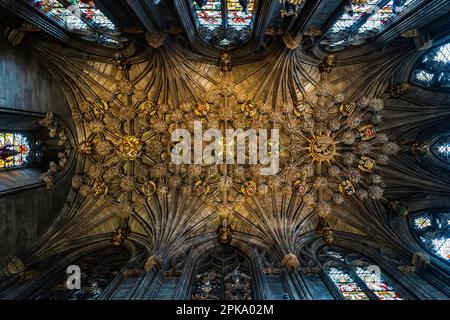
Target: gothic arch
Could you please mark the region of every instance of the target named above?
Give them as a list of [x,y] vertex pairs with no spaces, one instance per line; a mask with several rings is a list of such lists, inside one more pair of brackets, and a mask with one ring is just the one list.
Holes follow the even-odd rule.
[[[138,261],[142,260],[142,252],[139,247],[130,242],[120,247],[108,245],[109,241],[98,239],[91,244],[87,243],[74,248],[65,250],[37,261],[23,262],[24,268],[17,273],[5,277],[4,285],[0,289],[0,299],[51,300],[107,299],[123,278],[123,270],[135,266]],[[65,285],[69,275],[66,268],[71,265],[79,265],[81,273],[81,290],[66,290]]]
[[0,157],[0,196],[31,189],[46,186],[50,189],[67,174],[72,171],[76,156],[74,148],[75,140],[71,130],[61,118],[50,113],[46,115],[34,112],[0,109],[0,147],[4,155]]
[[[415,289],[417,278],[421,276],[411,275],[401,271],[403,265],[408,263],[407,258],[399,251],[393,251],[392,248],[386,247],[379,249],[380,245],[373,240],[369,238],[361,236],[356,240],[349,234],[337,232],[335,241],[330,245],[321,239],[312,240],[307,246],[312,254],[312,259],[318,264],[321,278],[336,299],[343,299],[343,297],[327,273],[326,275],[328,264],[324,264],[329,260],[324,258],[322,253],[324,249],[335,248],[347,254],[352,254],[365,260],[366,266],[373,263],[378,266],[387,281],[393,288],[399,292],[402,299],[433,299],[427,293],[419,292]],[[369,294],[371,299],[377,299],[376,295]],[[420,278],[418,279],[423,282],[424,280]],[[363,286],[360,282],[357,283]]]
[[198,300],[252,300],[260,298],[258,290],[261,285],[257,280],[255,267],[247,254],[237,248],[229,246],[211,248],[200,254],[194,263],[194,267],[191,274],[191,279],[189,283],[189,292],[186,298]]
[[398,285],[392,286],[393,281],[386,276],[384,271],[378,266],[373,264],[371,260],[350,250],[343,249],[335,246],[324,246],[320,252],[318,257],[324,272],[324,279],[330,289],[339,299],[360,300],[376,299],[383,300],[402,300],[409,295],[406,293],[398,294]]

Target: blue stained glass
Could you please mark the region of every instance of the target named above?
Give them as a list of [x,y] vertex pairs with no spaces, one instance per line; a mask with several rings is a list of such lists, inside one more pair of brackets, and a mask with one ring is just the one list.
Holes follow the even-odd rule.
[[432,239],[432,245],[435,253],[448,261],[450,261],[450,239],[447,237],[443,236],[439,238]]
[[439,159],[445,163],[450,163],[450,136],[445,136],[432,145],[431,148],[430,148],[434,156],[435,156]]
[[416,69],[413,73],[413,80],[422,86],[429,87],[450,88],[450,42],[435,49],[433,49],[426,54],[417,65]]
[[450,213],[444,212],[436,212],[432,213],[428,213],[417,216],[412,220],[414,229],[420,239],[428,250],[447,261],[450,262],[450,241],[449,237],[450,225]]

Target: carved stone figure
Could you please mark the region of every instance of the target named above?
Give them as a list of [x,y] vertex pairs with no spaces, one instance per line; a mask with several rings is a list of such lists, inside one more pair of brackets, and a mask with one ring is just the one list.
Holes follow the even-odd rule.
[[232,68],[232,61],[231,54],[227,52],[223,52],[220,56],[218,62],[218,64],[222,72],[230,72]]

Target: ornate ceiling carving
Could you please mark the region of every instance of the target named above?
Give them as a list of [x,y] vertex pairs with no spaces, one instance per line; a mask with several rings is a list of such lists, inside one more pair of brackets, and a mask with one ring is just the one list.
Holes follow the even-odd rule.
[[[324,54],[311,46],[313,54],[307,54],[303,45],[273,49],[272,54],[256,62],[233,65],[225,55],[218,65],[187,58],[179,42],[167,39],[153,26],[141,51],[132,46],[119,54],[89,54],[36,38],[28,40],[45,65],[61,83],[71,106],[73,119],[77,122],[79,160],[72,193],[59,219],[43,240],[52,245],[34,250],[35,256],[43,257],[72,247],[77,243],[107,235],[115,245],[121,245],[128,238],[147,246],[152,261],[164,261],[178,252],[218,238],[221,243],[240,241],[267,248],[289,269],[299,266],[294,256],[301,256],[309,235],[318,233],[331,243],[334,233],[350,233],[368,236],[379,242],[402,241],[388,228],[393,219],[384,206],[394,196],[406,194],[409,186],[439,194],[439,184],[433,181],[440,173],[430,176],[403,152],[407,141],[416,139],[425,124],[442,124],[442,116],[448,114],[448,106],[423,108],[427,101],[415,101],[421,90],[413,87],[405,96],[393,87],[408,80],[408,71],[419,54],[413,50],[402,56],[396,54],[394,47],[375,54],[379,59],[374,63],[363,57],[343,54],[345,66],[340,65],[329,74],[320,74],[316,57]],[[194,121],[200,121],[205,128],[261,128],[281,130],[281,170],[275,177],[260,176],[253,166],[223,165],[216,166],[174,165],[170,160],[170,153],[174,146],[170,141],[170,133],[177,128],[193,129]],[[434,105],[442,103],[447,97],[437,95],[429,98]],[[303,30],[307,22],[299,20],[293,30]],[[411,43],[402,43],[401,49],[412,48]],[[300,39],[296,33],[285,38]]]

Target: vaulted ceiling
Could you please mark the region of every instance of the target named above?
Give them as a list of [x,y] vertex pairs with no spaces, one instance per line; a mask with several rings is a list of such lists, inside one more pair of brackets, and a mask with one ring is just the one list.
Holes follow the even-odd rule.
[[[448,91],[428,91],[411,83],[406,91],[398,85],[408,83],[414,66],[426,48],[450,40],[450,2],[443,0],[418,0],[379,34],[360,45],[352,45],[335,53],[336,58],[327,66],[325,57],[330,54],[323,45],[328,30],[344,11],[344,2],[339,0],[303,1],[296,15],[280,17],[280,1],[256,1],[252,35],[249,40],[231,51],[231,66],[219,59],[223,51],[203,41],[196,30],[193,8],[191,0],[176,1],[112,0],[95,0],[96,4],[121,31],[120,37],[127,39],[121,48],[111,48],[85,41],[57,25],[25,0],[0,0],[4,33],[14,42],[12,29],[24,35],[22,44],[30,46],[61,85],[71,108],[72,116],[76,123],[80,153],[72,192],[58,220],[39,245],[31,249],[30,262],[84,243],[108,241],[118,226],[130,227],[129,239],[146,247],[149,254],[168,259],[183,250],[216,240],[218,227],[225,221],[231,226],[233,240],[265,248],[280,259],[291,253],[308,256],[305,245],[318,234],[328,241],[326,232],[363,236],[398,252],[400,258],[409,256],[414,249],[410,237],[395,232],[406,225],[388,209],[389,201],[398,200],[408,204],[411,210],[419,210],[431,205],[447,206],[450,183],[440,167],[431,168],[410,153],[410,143],[428,139],[422,133],[432,125],[438,134],[449,126],[442,120],[450,114]],[[256,178],[250,168],[172,166],[167,157],[170,133],[177,126],[191,128],[193,120],[203,121],[204,126],[283,128],[291,154],[277,179]],[[317,127],[323,124],[339,141],[338,152],[342,153],[342,160],[331,161],[330,170],[315,166],[311,170],[305,167],[307,133],[309,124]],[[355,137],[339,136],[344,129],[365,135],[362,124],[376,126],[377,139],[353,146]],[[134,143],[130,137],[136,138],[143,151],[139,159],[126,159],[117,149],[125,143]],[[377,161],[376,169],[361,169],[351,155],[344,157],[344,151],[358,158],[368,154]],[[353,195],[339,189],[343,180],[352,180],[359,192]],[[337,108],[342,101],[354,102],[356,113],[345,114]],[[257,118],[246,108],[251,100],[256,104]],[[321,102],[316,102],[317,97],[329,98],[325,112]],[[303,183],[308,193],[295,189]],[[320,63],[331,70],[318,69]],[[252,194],[251,187],[257,187],[257,194]]]

